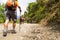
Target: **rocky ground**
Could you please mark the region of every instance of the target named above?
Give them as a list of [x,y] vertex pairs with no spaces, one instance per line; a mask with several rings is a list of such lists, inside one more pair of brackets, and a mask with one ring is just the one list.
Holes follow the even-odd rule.
[[[43,27],[38,24],[33,24],[27,23],[29,24],[25,23],[23,24],[21,24],[19,28],[19,24],[17,24],[16,29],[17,34],[16,32],[16,34],[8,33],[9,34],[5,37],[2,36],[3,32],[3,24],[0,24],[0,40],[60,40],[60,29],[59,28],[57,29],[56,30],[55,26],[51,27],[52,26],[48,27],[49,26]],[[12,24],[9,24],[9,28],[7,29],[11,30],[12,28]]]

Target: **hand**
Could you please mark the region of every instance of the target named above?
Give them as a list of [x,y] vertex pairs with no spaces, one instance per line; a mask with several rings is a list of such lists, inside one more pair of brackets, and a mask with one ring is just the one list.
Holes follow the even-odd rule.
[[20,12],[22,11],[21,9]]

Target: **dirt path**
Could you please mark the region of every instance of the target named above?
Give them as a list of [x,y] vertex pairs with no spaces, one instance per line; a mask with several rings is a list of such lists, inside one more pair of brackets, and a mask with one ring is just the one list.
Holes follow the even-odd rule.
[[[16,32],[18,33],[14,34],[8,33],[9,34],[5,37],[2,36],[3,24],[0,24],[0,40],[60,40],[60,32],[54,30],[50,30],[53,28],[49,27],[42,27],[38,24],[31,24],[23,23],[25,24],[21,24],[20,27],[20,32],[19,29],[19,24],[17,24],[16,28]],[[9,24],[9,30],[12,29],[12,24]]]

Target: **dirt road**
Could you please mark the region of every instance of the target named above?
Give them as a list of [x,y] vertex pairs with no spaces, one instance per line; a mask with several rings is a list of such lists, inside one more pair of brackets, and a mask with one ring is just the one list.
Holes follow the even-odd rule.
[[[9,34],[5,37],[2,36],[3,32],[3,24],[0,24],[0,40],[60,40],[60,32],[54,30],[53,31],[51,27],[42,27],[38,24],[29,24],[25,23],[20,25],[20,31],[19,28],[19,24],[17,24],[16,28],[16,32],[18,33],[14,34],[8,33]],[[9,28],[7,29],[11,30],[12,28],[12,24],[9,24]]]

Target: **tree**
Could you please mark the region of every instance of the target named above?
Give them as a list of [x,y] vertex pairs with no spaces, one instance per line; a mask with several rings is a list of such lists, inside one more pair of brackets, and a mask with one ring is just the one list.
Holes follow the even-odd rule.
[[[57,8],[60,9],[60,0],[36,0],[37,1],[29,4],[28,8],[27,8],[27,14],[26,17],[31,18],[32,21],[36,21],[37,23],[40,22],[41,20],[46,18],[48,19],[50,15],[52,15],[55,12],[55,10],[57,10],[57,12],[56,13],[55,16],[50,18],[48,21],[54,20],[54,21],[57,21],[57,19],[60,20],[60,11],[59,10],[57,10]],[[56,20],[53,19],[56,19]],[[55,18],[54,17],[55,17]]]

